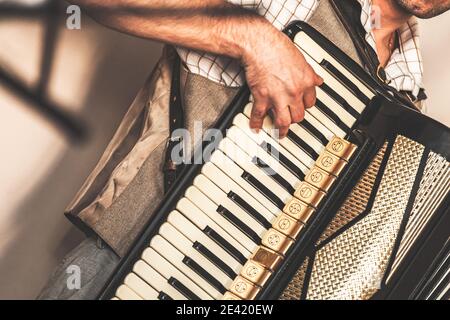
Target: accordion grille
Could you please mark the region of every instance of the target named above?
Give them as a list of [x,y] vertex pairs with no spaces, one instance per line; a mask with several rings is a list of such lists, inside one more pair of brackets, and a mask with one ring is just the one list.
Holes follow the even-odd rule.
[[354,219],[364,212],[368,204],[377,175],[387,147],[387,142],[378,152],[356,185],[352,190],[346,200],[338,211],[337,213],[319,239],[317,245],[319,245],[324,241],[328,239]]
[[[318,245],[333,235],[343,227],[364,212],[369,200],[372,189],[374,184],[386,150],[387,144],[387,142],[378,152],[358,182],[352,190],[347,198],[333,219],[329,224],[319,239],[317,245]],[[298,270],[282,294],[279,300],[297,300],[301,297],[308,264],[310,258],[306,258],[302,265]]]
[[306,274],[309,261],[309,258],[306,258],[300,268],[299,268],[294,276],[280,297],[279,300],[298,300],[301,298]]
[[[405,137],[398,136],[392,150],[371,210],[362,217],[367,208],[386,151],[387,143],[381,148],[317,242],[314,261],[309,256],[302,264],[280,298],[284,300],[299,299],[302,295],[302,290],[308,290],[305,295],[309,299],[368,299],[378,290],[381,279],[387,270],[403,216],[412,188],[422,155],[425,151],[423,146]],[[427,157],[423,173],[405,229],[386,281],[390,280],[431,218],[441,204],[450,189],[450,162],[436,153],[430,152]],[[367,274],[371,269],[372,277]],[[310,269],[308,263],[313,263]],[[305,278],[308,283],[305,287]]]
[[389,275],[386,281],[389,281],[403,260],[416,239],[430,219],[432,218],[433,214],[442,202],[450,188],[450,163],[444,158],[436,153],[430,152],[419,187],[409,218],[406,228]]

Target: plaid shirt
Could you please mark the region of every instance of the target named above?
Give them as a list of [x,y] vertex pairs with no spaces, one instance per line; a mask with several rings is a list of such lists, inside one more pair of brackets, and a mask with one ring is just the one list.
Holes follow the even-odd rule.
[[[387,80],[391,80],[390,85],[399,90],[410,91],[415,97],[423,86],[422,81],[423,72],[422,61],[419,48],[418,25],[416,18],[412,18],[398,30],[399,38],[399,46],[392,54],[385,68]],[[226,57],[181,48],[177,48],[178,53],[190,72],[200,75],[226,86],[236,87],[245,84],[245,75],[239,61]],[[255,11],[271,22],[277,29],[281,30],[289,23],[294,20],[308,21],[317,7],[320,0],[227,0],[233,3]],[[376,50],[375,40],[371,31],[372,27],[371,15],[372,7],[370,0],[358,0],[362,7],[361,22],[367,32],[366,39],[371,46]]]

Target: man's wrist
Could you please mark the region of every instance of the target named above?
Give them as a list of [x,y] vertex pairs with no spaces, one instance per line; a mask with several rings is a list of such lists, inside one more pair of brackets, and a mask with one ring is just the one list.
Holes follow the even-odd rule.
[[241,62],[244,66],[253,63],[258,56],[263,54],[263,50],[267,50],[267,48],[271,46],[276,42],[282,41],[284,36],[281,32],[277,29],[267,20],[263,17],[259,16],[259,18],[254,21],[249,28],[249,31],[244,38],[241,46],[240,59]]

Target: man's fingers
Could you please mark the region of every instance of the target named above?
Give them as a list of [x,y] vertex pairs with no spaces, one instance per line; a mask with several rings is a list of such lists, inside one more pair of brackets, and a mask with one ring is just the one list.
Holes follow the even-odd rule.
[[285,105],[278,105],[273,109],[274,117],[274,122],[275,128],[279,130],[279,138],[284,138],[287,134],[289,127],[292,122],[290,110],[290,108],[287,104]]
[[315,73],[315,85],[318,86],[322,85],[324,81],[322,77],[321,77]]
[[303,101],[305,108],[309,108],[315,105],[316,101],[316,91],[315,87],[311,87],[311,88],[306,89],[303,95]]
[[291,118],[292,123],[297,123],[303,120],[304,116],[304,108],[305,108],[303,95],[302,94],[299,101],[298,101],[294,104],[290,104],[289,107]]
[[269,110],[269,105],[267,100],[264,100],[255,98],[255,100],[252,109],[250,120],[250,126],[252,129],[256,129],[257,131],[262,128],[263,122],[264,119],[267,113],[268,108]]

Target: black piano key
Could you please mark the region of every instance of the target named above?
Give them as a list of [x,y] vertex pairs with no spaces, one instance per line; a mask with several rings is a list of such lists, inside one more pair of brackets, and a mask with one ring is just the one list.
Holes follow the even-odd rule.
[[167,294],[161,291],[158,296],[158,299],[161,300],[173,300],[173,298],[172,298]]
[[284,204],[282,200],[278,197],[268,188],[264,185],[257,179],[249,173],[245,171],[244,172],[241,177],[259,191],[268,199],[273,203],[281,210],[284,208]]
[[207,248],[197,241],[193,242],[193,247],[210,261],[217,267],[221,270],[229,277],[233,280],[237,275],[234,271],[219,258]]
[[308,153],[313,160],[316,160],[318,157],[319,156],[315,150],[299,137],[294,133],[290,130],[289,130],[287,135],[293,142],[307,153]]
[[315,106],[320,110],[327,116],[341,129],[345,132],[350,132],[350,128],[330,109],[322,102],[318,99],[316,99],[316,104]]
[[267,229],[271,227],[271,223],[262,215],[237,194],[231,191],[226,195],[238,205],[249,214],[263,226]]
[[280,175],[275,171],[267,164],[264,161],[257,157],[254,157],[252,161],[260,168],[269,176],[287,191],[292,194],[296,191],[295,190],[293,186]]
[[169,284],[171,285],[186,297],[191,300],[200,300],[200,298],[190,290],[174,277],[170,277],[168,281]]
[[255,232],[249,227],[239,219],[231,212],[227,209],[221,205],[220,204],[216,210],[216,211],[224,217],[239,229],[257,244],[261,244],[261,239],[256,232]]
[[332,64],[332,63],[324,59],[323,59],[320,64],[327,70],[342,84],[350,91],[362,102],[366,105],[370,102],[370,99],[352,82],[343,74],[335,67]]
[[195,272],[213,287],[218,291],[223,294],[226,292],[226,288],[216,279],[208,272],[192,259],[192,258],[185,256],[182,261],[186,265],[192,270]]
[[329,141],[321,132],[305,119],[298,123],[301,126],[310,133],[325,146],[327,145]]
[[285,156],[281,153],[274,147],[270,144],[264,141],[260,146],[267,152],[272,156],[280,161],[282,165],[298,178],[302,181],[305,177],[305,175],[302,170],[293,163]]
[[350,114],[354,117],[358,119],[359,114],[347,101],[334,90],[325,83],[324,83],[319,87],[326,93],[337,103]]
[[240,252],[234,247],[225,239],[219,234],[211,228],[208,226],[202,231],[210,238],[227,252],[235,259],[243,265],[244,265],[247,260],[244,255]]

